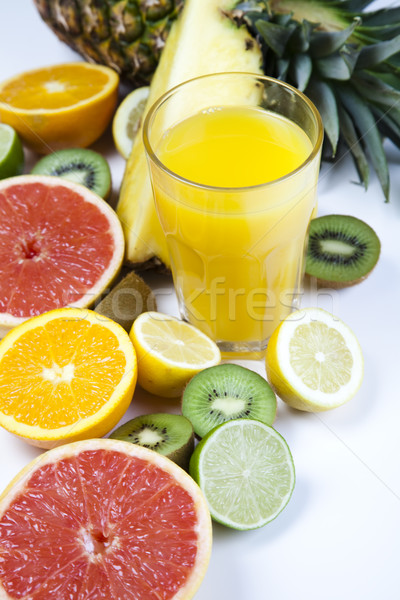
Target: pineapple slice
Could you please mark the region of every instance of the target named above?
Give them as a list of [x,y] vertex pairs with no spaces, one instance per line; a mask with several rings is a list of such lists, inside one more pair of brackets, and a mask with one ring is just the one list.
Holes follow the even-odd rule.
[[[151,85],[147,109],[164,93],[177,84],[197,76],[215,72],[241,71],[262,74],[260,49],[245,27],[239,28],[223,13],[232,9],[237,2],[230,0],[186,0],[183,10],[177,22],[175,22],[169,35]],[[166,266],[170,266],[165,237],[158,219],[155,208],[142,138],[141,128],[136,137],[131,154],[127,162],[117,209],[125,234],[127,254],[125,260],[136,265],[150,261],[157,262],[158,257]]]

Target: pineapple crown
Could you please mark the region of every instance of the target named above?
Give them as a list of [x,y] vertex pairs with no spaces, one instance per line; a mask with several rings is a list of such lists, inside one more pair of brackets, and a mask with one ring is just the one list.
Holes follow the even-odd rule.
[[272,0],[268,1],[251,0],[237,4],[230,16],[239,24],[245,24],[251,34],[259,43],[262,50],[264,73],[287,82],[304,92],[316,105],[321,115],[325,128],[324,158],[332,159],[350,150],[361,181],[368,188],[371,164],[377,174],[387,202],[389,197],[389,172],[382,137],[387,136],[400,149],[400,8],[389,8],[373,11],[363,12],[373,0],[326,0],[320,3],[313,0]]

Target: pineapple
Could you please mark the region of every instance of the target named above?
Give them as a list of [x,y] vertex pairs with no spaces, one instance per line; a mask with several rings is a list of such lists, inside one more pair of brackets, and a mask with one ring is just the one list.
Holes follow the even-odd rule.
[[[324,158],[333,159],[350,152],[362,182],[367,189],[371,164],[378,176],[386,199],[389,200],[389,174],[381,136],[389,137],[396,146],[400,148],[400,8],[396,7],[366,12],[371,0],[185,0],[184,8],[172,27],[152,82],[148,106],[169,88],[186,79],[210,72],[233,71],[249,71],[266,74],[284,80],[305,92],[319,108],[325,127]],[[153,43],[145,50],[146,40],[158,39],[157,45],[161,45],[172,19],[176,17],[181,2],[169,0],[36,0],[46,21],[55,23],[59,36],[74,34],[75,45],[82,53],[88,42],[93,56],[87,51],[85,55],[93,60],[102,60],[124,72],[130,71],[134,81],[149,75],[157,59]],[[139,131],[125,174],[117,210],[125,229],[128,262],[139,263],[160,260],[168,265],[166,245],[154,208],[141,136]],[[140,6],[142,22],[150,29],[144,29],[141,38],[131,37],[125,31],[133,29]],[[157,7],[163,16],[154,29],[144,14],[151,7]],[[152,57],[146,62],[142,56]]]
[[89,61],[108,65],[113,68],[123,77],[129,80],[135,85],[147,85],[158,63],[172,23],[179,12],[183,0],[34,0],[40,14],[46,23],[52,28],[59,38]]
[[[254,43],[245,26],[237,27],[224,12],[232,7],[232,0],[186,0],[181,17],[173,26],[151,85],[147,107],[151,106],[158,97],[173,86],[192,77],[218,71],[245,71],[262,73],[261,65],[262,57],[259,45]],[[127,163],[117,208],[117,212],[125,232],[127,261],[136,264],[153,264],[159,262],[156,257],[169,267],[169,258],[165,239],[155,209],[142,138],[141,128],[136,136],[132,151]]]

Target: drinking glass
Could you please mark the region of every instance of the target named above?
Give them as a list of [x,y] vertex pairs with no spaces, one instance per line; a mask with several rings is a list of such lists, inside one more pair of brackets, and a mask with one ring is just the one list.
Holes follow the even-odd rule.
[[[303,279],[308,227],[316,208],[316,195],[323,131],[320,115],[310,100],[298,90],[273,78],[247,73],[224,73],[203,76],[183,83],[164,94],[150,109],[144,123],[144,140],[157,212],[167,241],[174,284],[182,317],[199,328],[217,342],[222,352],[249,357],[264,350],[273,331],[286,316],[299,305]],[[267,124],[270,119],[279,122],[281,136],[274,140],[278,153],[280,145],[296,154],[295,133],[300,131],[307,144],[307,153],[296,158],[299,162],[294,169],[282,161],[277,163],[260,155],[260,136],[269,137]],[[226,147],[216,145],[215,132],[204,129],[202,142],[209,158],[202,166],[190,158],[191,146],[205,117],[219,112],[216,117],[226,116],[223,127],[228,136]],[[242,130],[244,134],[242,149],[251,168],[250,178],[243,186],[241,181],[248,173],[241,173],[240,159],[233,152],[229,136]],[[233,163],[222,185],[209,180],[212,172],[218,180],[220,165],[228,158]],[[250,109],[258,126],[247,130],[243,116]],[[174,167],[169,162],[170,153],[176,153]],[[196,176],[191,175],[192,166],[199,167]]]

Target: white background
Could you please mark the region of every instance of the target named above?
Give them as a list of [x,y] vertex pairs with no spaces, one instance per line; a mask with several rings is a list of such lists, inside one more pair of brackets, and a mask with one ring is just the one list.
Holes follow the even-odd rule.
[[[275,427],[287,440],[294,458],[297,475],[296,487],[290,503],[276,520],[260,530],[242,533],[214,525],[214,542],[210,567],[195,600],[290,600],[295,599],[306,600],[398,600],[400,592],[400,425],[399,364],[400,318],[400,152],[388,146],[391,174],[391,202],[386,205],[377,181],[373,175],[368,192],[351,181],[358,180],[351,159],[322,167],[319,189],[319,214],[339,213],[357,216],[373,226],[382,241],[382,252],[378,265],[368,279],[360,285],[326,296],[307,288],[302,306],[318,306],[329,310],[344,320],[354,331],[362,346],[365,359],[365,373],[363,385],[357,396],[346,405],[328,413],[316,414],[301,413],[288,409],[280,400]],[[41,22],[31,0],[0,1],[0,80],[31,68],[80,59]],[[0,489],[4,488],[10,479],[39,452],[2,429],[0,435]],[[137,390],[132,405],[122,421],[140,414],[161,411],[179,412],[179,403],[153,398]],[[109,160],[113,173],[115,202],[125,162],[114,151],[111,135],[109,131],[93,148],[104,153]],[[176,314],[176,304],[168,276],[146,275],[157,294],[159,309]],[[265,375],[263,362],[251,362],[246,365]],[[27,169],[37,157],[27,154]]]

